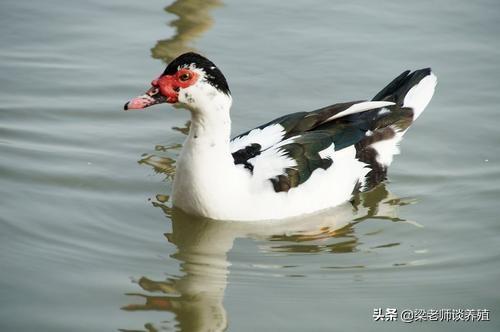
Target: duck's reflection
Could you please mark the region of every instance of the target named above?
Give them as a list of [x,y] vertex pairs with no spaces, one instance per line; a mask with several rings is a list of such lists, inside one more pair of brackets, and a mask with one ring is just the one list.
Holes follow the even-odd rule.
[[168,63],[180,54],[189,51],[195,51],[194,47],[190,43],[197,38],[212,26],[213,20],[210,14],[210,10],[222,5],[222,1],[218,0],[179,0],[165,8],[166,12],[176,15],[178,18],[172,21],[169,25],[176,29],[173,37],[163,40],[159,40],[155,46],[151,50],[153,58],[160,59]]
[[[369,218],[381,218],[393,221],[399,220],[397,213],[398,207],[404,203],[392,195],[382,185],[367,193],[359,195],[356,200],[317,215],[274,222],[238,222],[216,221],[189,216],[160,202],[155,202],[155,206],[161,207],[172,221],[172,232],[166,235],[167,240],[177,247],[177,252],[170,256],[180,262],[182,277],[156,281],[145,277],[140,278],[138,284],[146,293],[127,294],[145,299],[143,303],[126,305],[123,309],[129,311],[148,310],[172,312],[176,317],[178,331],[223,331],[227,328],[228,320],[223,301],[230,265],[227,255],[231,249],[235,239],[245,237],[257,240],[265,245],[259,247],[264,251],[309,252],[321,252],[342,253],[355,251],[359,242],[355,230],[356,224]],[[152,325],[147,323],[147,330],[151,332]]]
[[[270,241],[275,241],[286,244],[269,245],[269,251],[281,251],[303,253],[308,253],[326,251],[334,253],[343,253],[354,252],[358,243],[358,239],[355,234],[354,229],[354,225],[362,221],[369,219],[384,219],[394,221],[403,221],[398,216],[398,206],[409,204],[412,201],[398,198],[387,191],[385,184],[381,184],[368,192],[357,195],[350,204],[330,210],[329,214],[335,214],[335,219],[342,219],[346,220],[347,226],[340,228],[332,228],[327,226],[319,229],[313,229],[312,234],[305,231],[299,231],[292,234],[274,235],[269,238]],[[342,226],[340,221],[337,226]],[[321,244],[315,244],[315,242],[321,242]],[[343,216],[338,214],[343,212]],[[329,240],[324,243],[325,239]]]

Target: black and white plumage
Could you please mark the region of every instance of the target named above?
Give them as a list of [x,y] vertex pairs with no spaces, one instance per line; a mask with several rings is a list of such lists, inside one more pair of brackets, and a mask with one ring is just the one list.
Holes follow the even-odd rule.
[[180,103],[190,110],[192,115],[191,129],[178,162],[174,186],[173,203],[186,212],[215,219],[244,220],[279,219],[317,211],[338,205],[350,199],[354,191],[368,190],[386,178],[387,167],[391,164],[393,156],[399,152],[398,145],[404,133],[425,108],[432,97],[437,80],[429,68],[412,72],[406,71],[391,82],[370,101],[358,101],[336,104],[310,112],[299,112],[280,117],[230,140],[230,124],[229,113],[231,98],[228,85],[220,70],[209,60],[197,54],[187,53],[174,60],[146,94],[128,103],[136,108],[143,108],[163,101]]
[[[416,114],[413,108],[404,106],[404,98],[410,89],[416,85],[424,78],[431,75],[431,69],[427,68],[413,72],[405,71],[374,97],[371,101],[390,102],[386,104],[373,102],[358,101],[336,104],[314,111],[289,114],[274,120],[246,133],[239,135],[232,140],[233,156],[235,163],[245,165],[249,170],[253,170],[253,164],[260,153],[276,144],[280,144],[280,150],[296,161],[297,165],[290,168],[285,169],[284,173],[270,179],[276,191],[287,191],[305,182],[317,168],[327,169],[334,161],[330,158],[322,158],[318,153],[334,143],[336,151],[352,145],[356,147],[356,157],[369,165],[370,169],[363,187],[364,191],[369,189],[385,179],[388,163],[376,159],[385,151],[377,151],[375,143],[386,141],[397,140],[396,135],[404,133],[421,111],[419,107]],[[255,143],[265,139],[265,130],[276,126],[284,135],[271,138],[263,144]],[[293,141],[282,145],[283,141],[293,137]]]

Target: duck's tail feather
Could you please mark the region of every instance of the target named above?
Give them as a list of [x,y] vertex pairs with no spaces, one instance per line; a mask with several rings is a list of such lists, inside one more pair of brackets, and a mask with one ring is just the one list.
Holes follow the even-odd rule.
[[429,67],[411,72],[408,70],[404,72],[393,80],[372,99],[374,101],[390,101],[395,103],[402,108],[411,108],[413,111],[413,120],[415,120],[423,111],[430,101],[434,93],[435,87],[437,83],[437,79]]
[[359,119],[364,116],[371,128],[368,135],[356,144],[357,158],[367,164],[370,169],[363,181],[361,190],[369,190],[385,179],[388,167],[392,162],[394,155],[399,154],[399,144],[405,132],[413,122],[423,111],[432,98],[437,81],[436,77],[429,67],[412,72],[405,71],[391,82],[374,97],[372,101],[389,101],[396,104],[372,114],[360,115]]

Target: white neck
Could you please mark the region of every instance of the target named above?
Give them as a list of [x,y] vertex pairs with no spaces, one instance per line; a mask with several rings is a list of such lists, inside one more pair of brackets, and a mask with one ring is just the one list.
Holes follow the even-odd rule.
[[215,94],[194,94],[187,96],[197,103],[190,106],[191,116],[191,125],[188,137],[183,146],[181,154],[177,162],[173,193],[173,203],[185,211],[202,215],[210,215],[210,209],[215,208],[217,204],[214,199],[223,199],[223,195],[217,195],[218,188],[227,187],[226,181],[235,177],[236,169],[229,145],[230,140],[231,126],[230,115],[231,97],[220,92]]
[[231,104],[231,97],[220,93],[203,103],[197,109],[191,108],[191,126],[186,144],[199,145],[212,148],[217,147],[217,150],[226,149],[226,147],[228,152],[231,130],[230,110]]

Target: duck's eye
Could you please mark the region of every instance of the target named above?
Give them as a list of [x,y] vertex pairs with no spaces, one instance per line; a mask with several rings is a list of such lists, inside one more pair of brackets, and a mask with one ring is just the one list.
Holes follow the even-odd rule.
[[189,73],[184,73],[182,74],[181,74],[179,78],[181,81],[185,81],[189,80],[191,76],[190,75]]

